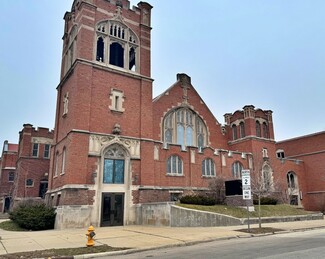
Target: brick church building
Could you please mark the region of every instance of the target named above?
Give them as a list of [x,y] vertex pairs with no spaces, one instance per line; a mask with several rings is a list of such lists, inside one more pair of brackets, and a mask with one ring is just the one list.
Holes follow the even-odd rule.
[[[74,0],[70,11],[64,15],[63,50],[60,82],[57,88],[57,105],[54,132],[41,128],[37,130],[29,124],[25,124],[20,136],[19,146],[5,144],[0,162],[0,185],[10,189],[2,194],[2,206],[8,208],[9,196],[34,197],[44,198],[44,191],[47,187],[45,199],[48,204],[57,208],[56,228],[74,227],[127,225],[136,223],[142,203],[175,201],[183,194],[208,192],[210,182],[218,178],[229,180],[241,179],[241,169],[249,169],[253,180],[261,184],[262,189],[270,189],[278,198],[309,210],[318,210],[325,205],[325,131],[284,141],[275,142],[272,111],[259,109],[249,104],[232,113],[224,114],[225,123],[220,123],[211,112],[192,84],[190,76],[181,72],[176,75],[175,83],[153,99],[153,80],[151,76],[151,5],[143,1],[131,8],[128,0]],[[16,159],[16,163],[8,161],[9,155]],[[24,171],[29,165],[33,170]]]
[[177,74],[175,83],[156,98],[152,99],[151,56],[151,5],[142,1],[132,9],[128,0],[75,0],[70,11],[65,14],[61,79],[57,89],[57,107],[48,189],[46,197],[47,202],[57,207],[57,227],[83,227],[91,223],[97,226],[110,226],[136,223],[137,210],[143,203],[171,201],[186,193],[207,192],[210,180],[220,176],[226,179],[240,179],[242,169],[250,169],[252,175],[258,175],[265,186],[272,186],[274,191],[290,200],[291,204],[302,205],[309,209],[316,209],[315,197],[325,191],[324,184],[317,180],[320,172],[324,174],[324,164],[319,157],[324,158],[325,142],[325,132],[277,143],[274,139],[272,111],[257,109],[251,104],[233,113],[225,114],[225,125],[218,122],[191,83],[191,78],[184,73]]

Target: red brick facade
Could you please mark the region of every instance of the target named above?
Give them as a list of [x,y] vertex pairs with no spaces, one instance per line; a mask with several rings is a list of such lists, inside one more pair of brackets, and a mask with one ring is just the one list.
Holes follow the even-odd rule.
[[47,190],[48,182],[49,169],[51,149],[53,138],[53,131],[51,131],[47,128],[35,128],[30,124],[24,124],[22,130],[19,134],[19,146],[17,162],[16,161],[17,171],[14,186],[14,191],[13,195],[14,201],[31,198],[45,198],[45,194]]
[[277,150],[283,150],[286,160],[297,161],[302,161],[304,167],[300,170],[292,170],[297,174],[300,187],[302,191],[303,204],[306,209],[311,210],[323,210],[325,207],[325,131],[313,134],[304,136],[283,141],[277,142],[276,145]]
[[16,163],[18,155],[18,145],[16,144],[8,143],[8,141],[5,141],[3,146],[2,153],[0,161],[0,212],[7,212],[10,208],[11,203],[13,195],[14,180],[16,176]]

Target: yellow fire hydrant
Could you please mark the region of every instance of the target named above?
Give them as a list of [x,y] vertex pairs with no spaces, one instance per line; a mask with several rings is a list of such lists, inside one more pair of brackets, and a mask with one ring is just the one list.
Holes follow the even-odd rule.
[[87,231],[89,232],[86,234],[87,238],[87,244],[86,242],[87,247],[94,246],[94,239],[93,239],[95,235],[96,235],[94,231],[94,227],[92,225],[90,226],[89,227]]

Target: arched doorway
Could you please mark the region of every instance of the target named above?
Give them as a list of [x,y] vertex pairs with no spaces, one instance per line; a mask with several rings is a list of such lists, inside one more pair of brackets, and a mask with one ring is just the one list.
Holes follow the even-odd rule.
[[45,195],[47,191],[48,187],[48,183],[47,179],[44,179],[40,181],[39,194],[39,198],[40,196],[43,200],[45,197]]
[[298,179],[296,174],[292,171],[291,171],[287,173],[287,181],[288,189],[289,203],[292,205],[299,205],[299,192]]
[[11,197],[5,197],[4,207],[4,211],[2,212],[7,213],[8,213],[10,209],[11,201]]
[[129,157],[128,153],[125,148],[121,145],[117,144],[113,144],[106,149],[103,154],[101,181],[102,190],[101,195],[101,201],[100,226],[119,226],[124,224],[125,208],[129,183]]

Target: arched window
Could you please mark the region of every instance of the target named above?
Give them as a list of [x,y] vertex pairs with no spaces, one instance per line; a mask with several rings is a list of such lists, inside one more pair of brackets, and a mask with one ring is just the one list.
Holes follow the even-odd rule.
[[163,121],[163,126],[164,142],[174,144],[178,144],[185,148],[185,146],[195,146],[201,148],[207,145],[207,129],[202,119],[193,111],[187,108],[178,108],[168,113],[165,117]]
[[259,121],[256,121],[256,135],[257,137],[261,137],[261,125]]
[[135,66],[136,54],[134,46],[133,48],[132,46],[129,52],[129,70],[134,70]]
[[270,166],[267,164],[265,164],[262,169],[263,188],[264,190],[268,191],[272,191],[273,187],[273,181],[272,172]]
[[233,163],[232,166],[232,176],[235,178],[241,178],[241,172],[243,169],[243,165],[239,162],[237,161]]
[[119,21],[115,20],[108,20],[110,21],[105,21],[98,24],[96,33],[97,41],[96,58],[95,56],[96,61],[107,63],[111,65],[120,67],[126,69],[126,70],[139,71],[139,48],[138,39],[135,33],[123,23]]
[[183,175],[183,164],[182,160],[179,156],[175,155],[173,155],[169,157],[167,161],[167,174],[170,175]]
[[244,122],[240,122],[239,126],[240,132],[240,138],[244,138],[245,136],[245,126]]
[[124,184],[125,166],[125,155],[124,151],[121,147],[117,145],[114,145],[109,147],[106,151],[104,155],[104,162],[103,179],[103,183],[106,184]]
[[205,142],[207,137],[207,130],[205,125],[203,121],[198,117],[197,119],[196,117],[196,124],[197,132],[196,130],[197,138],[197,144],[196,144],[199,148],[203,148],[205,146]]
[[296,184],[296,176],[294,172],[290,172],[287,174],[287,178],[288,188],[292,189],[296,189],[297,185]]
[[210,158],[208,158],[202,161],[202,176],[209,177],[215,177],[216,173],[215,172],[215,165],[212,159]]
[[232,126],[232,130],[233,140],[236,140],[237,138],[237,127],[235,124]]
[[97,41],[97,49],[96,60],[101,62],[105,62],[104,57],[104,41],[102,37],[99,37]]
[[287,179],[288,189],[289,201],[291,205],[299,205],[299,198],[298,200],[299,194],[299,190],[298,181],[297,177],[295,173],[291,171],[292,172],[287,173]]
[[64,146],[62,154],[62,165],[61,174],[65,174],[65,170],[66,156],[66,149]]
[[263,122],[262,126],[263,124],[263,138],[268,138],[269,136],[268,126],[266,122]]
[[57,150],[55,157],[55,164],[54,177],[58,176],[58,172],[59,168],[58,169],[59,163],[58,164],[59,160],[59,153]]
[[47,191],[48,187],[48,183],[47,179],[43,179],[40,181],[39,192],[39,198],[40,196],[43,200],[45,197],[45,195]]
[[65,73],[70,69],[75,60],[75,47],[77,39],[77,26],[75,25],[71,30],[69,35],[70,36],[66,38],[66,46],[64,49],[64,57],[65,65],[64,69]]
[[112,66],[113,65],[120,67],[124,67],[124,50],[122,46],[118,43],[117,42],[113,42],[110,46],[110,57],[109,62]]
[[165,125],[164,124],[165,132],[165,137],[164,141],[167,143],[173,143],[173,121],[172,123],[173,117],[173,113],[171,113],[165,117],[164,123]]

